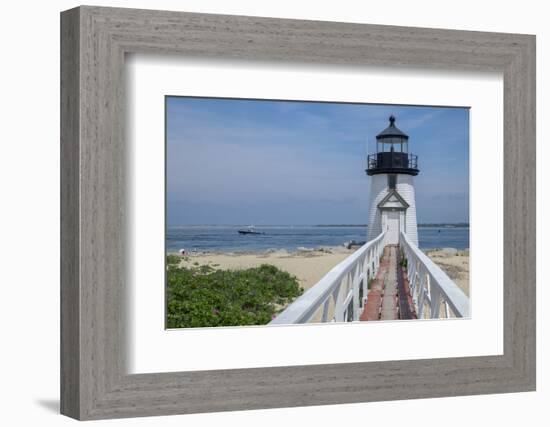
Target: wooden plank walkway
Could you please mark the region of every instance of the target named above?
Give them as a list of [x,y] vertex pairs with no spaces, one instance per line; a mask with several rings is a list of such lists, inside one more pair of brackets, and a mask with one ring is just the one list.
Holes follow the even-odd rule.
[[400,259],[399,249],[398,245],[387,245],[384,249],[382,259],[376,276],[371,284],[367,297],[367,301],[359,320],[364,321],[408,319],[417,318],[413,307],[405,271],[399,263]]
[[397,320],[397,265],[396,246],[387,246],[389,254],[389,266],[383,280],[384,286],[381,309],[380,316],[380,320]]

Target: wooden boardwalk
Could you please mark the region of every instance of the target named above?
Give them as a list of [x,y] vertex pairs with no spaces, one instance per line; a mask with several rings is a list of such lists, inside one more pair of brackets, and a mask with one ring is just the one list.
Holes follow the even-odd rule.
[[387,245],[384,249],[381,262],[376,276],[372,282],[367,297],[367,301],[359,320],[364,321],[389,320],[406,319],[415,319],[416,315],[410,294],[406,271],[401,265],[400,250],[398,245]]

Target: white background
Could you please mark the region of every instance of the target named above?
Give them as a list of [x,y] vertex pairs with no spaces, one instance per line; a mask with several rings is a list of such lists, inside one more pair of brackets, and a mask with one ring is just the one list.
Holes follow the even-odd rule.
[[[497,73],[481,73],[392,69],[366,66],[352,71],[333,67],[305,66],[295,67],[271,63],[215,61],[202,61],[146,55],[132,55],[127,61],[130,162],[131,168],[130,179],[131,193],[128,219],[131,224],[128,258],[130,265],[130,372],[135,373],[319,364],[502,354],[502,273],[502,227],[502,76]],[[471,251],[472,318],[467,320],[359,323],[355,324],[317,324],[267,327],[185,329],[164,331],[164,279],[164,249],[165,241],[164,218],[164,144],[151,142],[164,140],[164,98],[166,94],[181,95],[387,103],[470,106],[471,159],[470,170],[472,182],[484,185],[471,185]],[[223,357],[212,349],[212,343],[223,350]],[[491,158],[495,165],[488,171],[485,161]],[[365,178],[365,198],[369,182]]]
[[[1,243],[0,283],[3,291],[0,309],[2,330],[0,419],[5,426],[24,425],[63,426],[74,422],[57,414],[59,373],[59,113],[59,11],[79,4],[71,1],[31,2],[5,3],[2,12],[1,116],[2,142],[0,173],[2,207],[0,211]],[[394,0],[390,2],[259,1],[224,0],[158,1],[96,1],[103,5],[280,17],[493,31],[537,33],[538,115],[538,219],[550,216],[546,183],[550,177],[550,170],[542,168],[542,159],[550,155],[548,126],[542,119],[549,116],[548,79],[550,72],[549,28],[543,2],[527,0],[520,2],[485,2],[465,0],[455,2]],[[542,267],[538,268],[538,392],[526,393],[298,408],[109,421],[104,424],[129,426],[164,425],[211,426],[225,425],[256,426],[304,425],[329,426],[350,424],[395,425],[424,423],[451,426],[468,426],[486,422],[497,426],[548,425],[547,405],[550,400],[550,379],[546,363],[549,341],[548,327],[549,317],[541,302],[548,298]],[[550,254],[541,242],[548,234],[548,225],[539,220],[538,258],[542,266]]]

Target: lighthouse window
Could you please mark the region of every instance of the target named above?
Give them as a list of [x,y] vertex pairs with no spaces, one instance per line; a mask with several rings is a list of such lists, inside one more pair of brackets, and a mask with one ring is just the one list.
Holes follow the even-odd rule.
[[394,174],[389,174],[388,177],[388,187],[391,189],[395,189],[396,187],[396,175]]

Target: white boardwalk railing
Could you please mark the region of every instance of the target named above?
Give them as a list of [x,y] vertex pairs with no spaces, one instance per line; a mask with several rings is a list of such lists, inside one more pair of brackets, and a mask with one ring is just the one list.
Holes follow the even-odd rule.
[[368,291],[368,282],[377,272],[384,246],[385,233],[381,233],[378,237],[368,242],[332,269],[316,284],[308,290],[275,318],[269,324],[286,324],[305,323],[312,320],[323,322],[341,322],[358,320],[363,307],[363,303]]
[[[418,319],[428,318],[469,317],[470,313],[469,299],[465,294],[443,270],[438,266],[414,244],[410,241],[404,233],[400,233],[399,245],[407,262],[407,272],[411,294],[417,311]],[[440,312],[443,307],[443,313]]]

